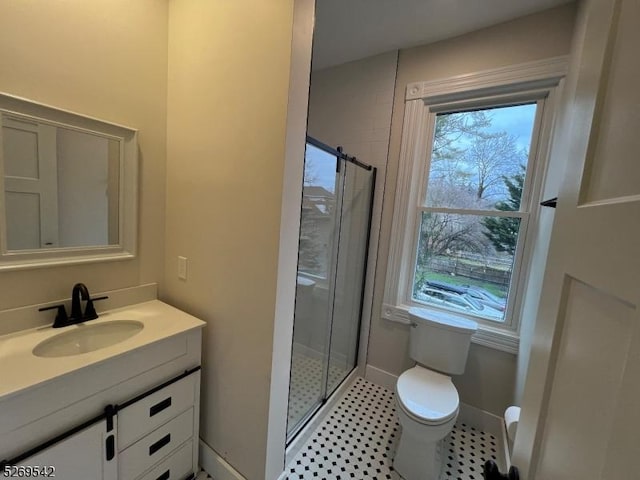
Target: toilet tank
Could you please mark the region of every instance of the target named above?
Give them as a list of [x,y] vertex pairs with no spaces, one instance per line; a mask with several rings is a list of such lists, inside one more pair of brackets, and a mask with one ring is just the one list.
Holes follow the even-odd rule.
[[477,323],[473,321],[442,312],[413,307],[409,309],[409,316],[412,326],[410,333],[410,356],[419,364],[446,374],[455,375],[462,374],[465,369],[471,337],[477,330]]

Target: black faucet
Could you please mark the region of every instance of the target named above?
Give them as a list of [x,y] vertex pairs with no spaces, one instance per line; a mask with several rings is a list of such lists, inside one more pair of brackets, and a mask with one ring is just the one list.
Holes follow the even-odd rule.
[[[57,309],[57,314],[52,328],[60,328],[90,320],[97,319],[98,315],[92,302],[109,298],[105,296],[95,298],[91,298],[87,287],[82,283],[76,283],[72,290],[72,298],[71,315],[67,316],[65,305],[63,304],[40,308],[39,311],[44,311],[53,309]],[[81,300],[86,301],[85,311],[82,313]]]
[[90,297],[88,289],[84,283],[78,283],[73,286],[72,293],[72,300],[71,313],[69,319],[70,324],[77,323],[85,320],[85,316],[82,312],[80,300],[80,296],[82,300],[89,301]]

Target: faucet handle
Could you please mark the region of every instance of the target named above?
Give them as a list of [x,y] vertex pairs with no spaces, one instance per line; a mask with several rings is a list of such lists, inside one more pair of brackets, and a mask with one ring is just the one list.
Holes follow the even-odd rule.
[[84,316],[83,318],[86,320],[90,320],[97,319],[98,315],[95,309],[93,302],[102,300],[110,298],[107,296],[100,296],[102,297],[90,298],[88,299],[86,304]]
[[64,304],[58,304],[60,305],[55,305],[47,307],[43,307],[38,309],[40,311],[46,311],[54,309],[57,309],[57,314],[53,324],[53,328],[59,328],[64,327],[69,325],[69,320],[67,314],[66,309]]

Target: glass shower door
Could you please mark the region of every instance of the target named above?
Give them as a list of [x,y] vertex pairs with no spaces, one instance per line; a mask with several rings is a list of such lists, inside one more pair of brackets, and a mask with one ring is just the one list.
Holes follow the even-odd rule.
[[327,396],[331,394],[352,370],[356,366],[361,314],[363,300],[370,225],[370,217],[373,186],[375,179],[372,171],[342,160],[344,171],[341,208],[341,227],[337,247],[337,263],[335,281],[329,352],[327,387]]
[[328,327],[332,309],[336,260],[335,244],[340,220],[341,176],[336,172],[338,157],[307,143],[305,158],[304,180],[301,216],[295,312],[288,413],[287,436],[291,433],[320,406],[325,396],[326,372],[329,344]]
[[301,215],[298,266],[287,431],[287,440],[291,439],[337,387],[356,366],[359,333],[369,232],[372,195],[375,176],[375,170],[342,153],[309,138],[305,156],[304,182]]

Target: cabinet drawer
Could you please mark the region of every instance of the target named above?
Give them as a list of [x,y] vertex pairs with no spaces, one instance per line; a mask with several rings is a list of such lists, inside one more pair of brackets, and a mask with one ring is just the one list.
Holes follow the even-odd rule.
[[193,473],[193,441],[189,440],[176,451],[149,471],[136,480],[183,480],[191,473]]
[[119,428],[118,439],[118,450],[122,451],[144,436],[180,413],[193,406],[195,401],[196,382],[198,373],[188,376],[126,407],[118,412],[118,424]]
[[119,480],[133,480],[149,468],[165,458],[169,454],[192,437],[193,433],[194,420],[193,415],[195,411],[191,408],[121,452],[118,456]]

